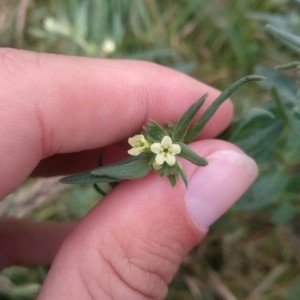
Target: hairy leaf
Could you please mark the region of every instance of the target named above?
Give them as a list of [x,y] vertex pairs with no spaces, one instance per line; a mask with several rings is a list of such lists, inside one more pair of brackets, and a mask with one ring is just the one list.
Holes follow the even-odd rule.
[[189,148],[188,146],[183,143],[177,143],[179,144],[181,148],[181,152],[177,155],[199,166],[204,166],[208,165],[208,163],[206,159],[200,156]]
[[182,141],[190,126],[193,119],[197,113],[204,103],[208,95],[209,94],[205,94],[197,101],[192,105],[189,108],[182,116],[178,122],[173,130],[172,135],[172,140],[177,142],[178,141]]
[[188,133],[184,141],[185,143],[189,143],[193,141],[197,136],[212,117],[220,106],[228,99],[235,90],[236,90],[242,85],[250,81],[259,81],[264,79],[266,78],[261,76],[255,75],[250,75],[242,78],[238,80],[223,91],[204,113]]
[[177,162],[177,166],[179,174],[183,180],[184,183],[187,188],[188,186],[188,181],[187,176],[184,170],[179,162]]
[[147,126],[147,127],[144,128],[144,135],[152,142],[156,142],[161,141],[163,137],[167,135],[165,131],[159,124],[152,120],[151,120]]
[[64,177],[60,179],[60,182],[67,184],[92,184],[102,182],[115,182],[120,180],[118,179],[106,176],[96,176],[92,174],[91,173],[92,170],[88,170],[88,171],[81,172],[70,176]]
[[125,179],[137,179],[146,176],[152,170],[151,161],[151,156],[147,155],[141,155],[137,156],[129,157],[123,160],[113,164],[105,166],[92,170],[91,174],[97,176],[115,178],[120,180]]

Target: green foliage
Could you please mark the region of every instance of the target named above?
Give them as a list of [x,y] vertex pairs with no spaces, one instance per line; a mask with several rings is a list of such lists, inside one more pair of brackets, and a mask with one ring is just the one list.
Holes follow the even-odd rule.
[[[254,299],[298,299],[299,291],[298,260],[300,249],[297,245],[299,226],[300,158],[299,117],[298,46],[292,43],[299,38],[299,1],[279,0],[264,1],[258,0],[221,1],[189,0],[142,1],[138,0],[65,0],[30,1],[25,13],[19,2],[14,0],[1,2],[0,17],[1,45],[62,54],[101,57],[142,59],[160,63],[188,73],[201,80],[222,89],[239,78],[252,72],[269,78],[258,85],[251,84],[232,96],[237,108],[235,120],[222,137],[237,144],[258,161],[260,169],[260,175],[255,184],[231,212],[225,216],[214,227],[204,243],[185,260],[177,277],[171,286],[168,299],[217,299],[221,298]],[[86,190],[79,186],[67,195],[60,195],[58,204],[31,212],[30,217],[61,220],[79,218],[91,207],[97,197],[90,188]],[[32,299],[45,275],[42,271],[13,268],[0,272],[0,299]],[[263,28],[266,23],[270,24],[271,35]],[[278,273],[277,267],[283,265],[288,267]],[[180,137],[185,128],[177,129]],[[23,25],[19,22],[25,14],[25,21]],[[280,70],[274,70],[275,65],[281,65]],[[283,39],[284,44],[280,44],[276,38]]]
[[286,293],[282,299],[285,300],[297,300],[299,298],[300,292],[300,276],[298,276],[294,281],[288,288],[286,292]]
[[[245,0],[224,2],[218,1],[181,0],[176,2],[169,0],[164,1],[114,0],[70,0],[66,1],[48,0],[46,4],[42,2],[35,2],[35,6],[29,7],[28,22],[25,27],[22,47],[58,53],[98,57],[116,57],[142,59],[158,62],[186,72],[192,72],[198,76],[203,76],[214,82],[219,81],[224,85],[229,84],[237,78],[251,72],[252,67],[260,52],[259,45],[252,36],[258,31],[258,27],[246,16],[253,10],[271,10],[276,9],[286,1],[270,2],[255,0],[250,2]],[[106,40],[112,40],[116,47],[115,51],[105,51],[105,44]],[[211,69],[219,69],[220,74],[209,74]],[[233,75],[225,80],[224,72]],[[231,65],[239,67],[231,69]]]
[[183,114],[176,125],[173,129],[172,136],[171,134],[172,139],[179,141],[183,141],[195,116],[204,103],[207,97],[207,94],[205,94],[188,109],[185,114]]
[[[267,69],[260,66],[255,70],[260,74],[268,78],[268,82],[261,83],[261,86],[269,91],[274,101],[265,105],[266,111],[254,112],[258,116],[253,115],[253,110],[246,112],[237,122],[237,126],[232,131],[229,139],[237,144],[256,159],[260,164],[262,171],[256,183],[251,187],[249,191],[236,206],[238,209],[255,209],[283,198],[285,202],[293,200],[293,193],[287,194],[286,190],[291,181],[300,180],[294,179],[295,175],[289,171],[290,167],[299,163],[299,137],[300,123],[297,114],[300,105],[299,92],[297,85],[297,81],[276,71]],[[286,213],[286,205],[284,210],[278,208],[275,219],[280,220],[279,212]],[[296,214],[291,214],[291,218],[296,216]]]
[[164,136],[168,134],[165,130],[165,129],[160,126],[159,124],[152,120],[153,121],[150,121],[148,125],[143,128],[143,132],[145,136],[147,136],[151,143],[152,142],[159,141],[163,139]]
[[[144,135],[137,135],[129,139],[129,144],[131,139],[133,148],[139,148],[133,152],[128,154],[135,155],[109,165],[102,166],[96,169],[82,172],[61,179],[61,183],[74,184],[92,183],[117,182],[126,179],[139,179],[147,175],[151,172],[155,156],[161,155],[152,150],[150,143],[163,143],[167,136],[171,143],[176,143],[180,150],[176,154],[199,166],[206,166],[208,162],[190,149],[185,143],[192,143],[218,109],[230,95],[242,85],[250,81],[258,81],[266,78],[260,76],[250,75],[240,79],[225,89],[198,119],[192,127],[191,125],[194,118],[206,99],[207,94],[203,95],[200,99],[190,106],[182,115],[177,124],[168,124],[166,130],[153,120],[148,125],[143,128]],[[184,171],[178,161],[174,159],[173,167],[163,162],[160,166],[156,165],[153,169],[158,170],[161,176],[168,176],[172,186],[176,185],[176,176],[180,174],[187,187],[188,185],[187,178]]]
[[149,173],[152,169],[151,165],[149,162],[149,154],[142,156],[136,156],[127,158],[117,163],[108,166],[104,166],[96,169],[91,172],[91,174],[101,177],[110,177],[117,180],[128,179],[137,179],[143,177]]
[[217,98],[211,105],[203,114],[199,120],[196,123],[190,130],[187,135],[185,139],[186,142],[189,143],[195,139],[214,114],[221,105],[223,103],[232,95],[232,93],[242,85],[250,81],[259,81],[265,79],[265,78],[261,76],[250,75],[242,78],[238,80],[225,89]]
[[179,156],[184,158],[193,163],[196,165],[201,166],[206,166],[208,163],[206,159],[201,157],[191,150],[187,145],[183,143],[179,143],[180,147],[181,147],[181,151],[179,155]]
[[[293,202],[296,190],[292,190],[300,183],[299,176],[295,176],[295,172],[289,171],[299,164],[299,143],[300,122],[299,118],[300,98],[300,90],[298,86],[299,70],[299,63],[295,61],[277,67],[273,70],[260,65],[256,67],[255,72],[269,79],[260,83],[261,87],[268,91],[273,101],[266,103],[259,108],[255,108],[248,110],[235,120],[224,137],[238,145],[253,157],[259,164],[261,172],[258,178],[245,196],[235,205],[235,209],[241,211],[261,209],[263,206],[277,203],[271,216],[272,221],[279,224],[291,221],[295,218],[298,204]],[[289,17],[282,15],[261,14],[254,14],[253,18],[270,21],[266,28],[273,36],[293,51],[299,53],[300,38],[295,32],[292,25],[299,24],[300,18],[295,19],[293,24]],[[295,68],[295,74],[288,76],[281,73]],[[284,203],[278,201],[284,199]]]

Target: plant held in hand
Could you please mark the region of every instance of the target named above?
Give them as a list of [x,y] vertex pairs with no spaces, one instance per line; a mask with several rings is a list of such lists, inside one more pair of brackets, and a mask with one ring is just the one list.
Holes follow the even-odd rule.
[[179,176],[182,178],[186,186],[188,186],[187,177],[178,159],[180,157],[185,159],[198,166],[205,166],[208,164],[207,160],[194,152],[188,146],[199,134],[223,102],[239,87],[245,83],[251,81],[256,81],[264,79],[262,76],[250,75],[240,79],[224,90],[199,119],[192,123],[197,113],[204,103],[207,97],[207,93],[189,107],[176,124],[169,124],[165,127],[161,126],[154,121],[150,121],[148,125],[144,127],[142,133],[129,138],[128,141],[131,147],[128,152],[130,156],[125,159],[115,163],[62,178],[60,181],[67,184],[98,183],[107,182],[111,183],[120,181],[126,179],[132,180],[144,177],[152,171],[156,171],[162,176],[166,176],[174,187]]

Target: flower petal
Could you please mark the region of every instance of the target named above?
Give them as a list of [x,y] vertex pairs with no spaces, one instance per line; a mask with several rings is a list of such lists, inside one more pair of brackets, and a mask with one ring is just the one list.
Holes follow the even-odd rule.
[[176,161],[176,159],[174,155],[170,153],[167,153],[166,156],[166,160],[167,164],[171,166],[175,165]]
[[160,154],[157,154],[155,158],[155,162],[159,165],[162,165],[166,160],[166,156],[162,153],[158,153]]
[[147,142],[144,136],[145,135],[139,134],[141,135],[136,135],[132,137],[131,136],[128,140],[128,143],[133,147],[138,147],[142,145],[146,146],[147,144]]
[[140,135],[140,143],[144,144],[142,145],[144,146],[148,146],[148,144],[144,136],[145,135]]
[[161,142],[162,147],[165,148],[169,148],[172,144],[172,139],[168,136],[164,136],[164,137]]
[[139,147],[134,147],[129,150],[128,151],[129,154],[133,156],[137,156],[137,155],[141,154],[143,149]]
[[131,137],[128,139],[128,143],[133,147],[138,145],[140,139],[139,135],[134,135],[136,136]]
[[158,154],[163,151],[163,149],[160,143],[153,143],[151,146],[151,152],[156,153],[154,154]]
[[128,143],[133,147],[135,146],[135,137],[131,137],[128,139]]
[[176,144],[172,144],[169,148],[169,152],[173,154],[178,154],[181,152],[181,148],[180,145]]

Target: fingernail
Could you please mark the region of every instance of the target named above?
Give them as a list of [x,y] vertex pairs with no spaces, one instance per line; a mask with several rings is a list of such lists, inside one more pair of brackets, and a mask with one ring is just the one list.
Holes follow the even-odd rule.
[[209,162],[208,166],[196,169],[189,181],[189,186],[186,192],[185,199],[187,208],[190,215],[197,227],[201,230],[206,230],[236,202],[249,187],[256,177],[258,172],[256,164],[253,159],[241,152],[222,150],[211,154],[206,158]]

